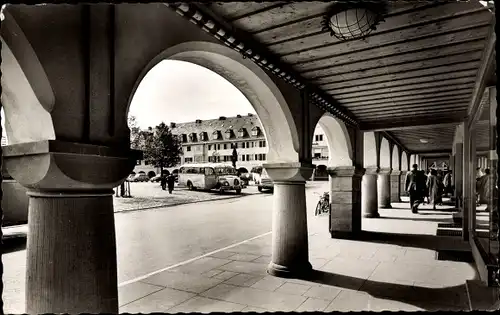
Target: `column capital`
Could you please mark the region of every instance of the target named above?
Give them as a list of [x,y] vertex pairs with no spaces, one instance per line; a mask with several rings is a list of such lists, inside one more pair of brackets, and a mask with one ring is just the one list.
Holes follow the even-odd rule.
[[393,175],[397,176],[402,174],[402,171],[396,170],[392,170],[391,173],[391,175]]
[[353,166],[340,166],[336,167],[329,167],[328,166],[327,171],[330,176],[337,177],[356,177],[354,176],[360,177],[364,175],[365,174],[365,170],[366,169]]
[[380,168],[378,174],[383,175],[390,175],[392,171],[392,168]]
[[32,191],[52,191],[73,193],[78,192],[82,193],[100,191],[107,191],[119,185],[128,176],[135,166],[136,159],[141,158],[141,152],[127,148],[117,148],[88,144],[77,143],[54,140],[46,140],[42,141],[16,144],[3,147],[3,158],[8,173],[21,184]]
[[380,169],[377,167],[366,167],[365,170],[365,175],[377,175],[379,173]]
[[286,163],[270,163],[262,164],[271,179],[275,182],[281,182],[279,181],[290,182],[304,182],[311,177],[314,169],[314,165],[313,164],[298,162],[290,162]]

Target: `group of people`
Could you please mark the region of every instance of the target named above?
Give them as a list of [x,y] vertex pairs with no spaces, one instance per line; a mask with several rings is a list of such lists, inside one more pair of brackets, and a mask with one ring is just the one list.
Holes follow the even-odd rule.
[[407,174],[405,182],[405,190],[409,195],[411,208],[413,213],[418,213],[418,206],[422,203],[428,203],[433,205],[433,209],[435,210],[437,205],[442,205],[442,199],[443,195],[452,195],[454,188],[453,173],[449,170],[444,172],[436,169],[430,169],[426,172],[422,170],[418,170],[418,165],[414,164],[412,167],[412,171]]
[[168,185],[168,190],[171,195],[173,190],[174,190],[175,181],[175,177],[173,174],[169,174],[165,176],[162,176],[160,181],[162,189],[165,191]]
[[[480,168],[477,168],[476,173],[476,201],[477,205],[484,204],[488,204],[490,199],[491,187],[492,189],[491,182],[492,178],[490,174],[490,169],[485,169],[483,173]],[[489,209],[487,206],[487,211]]]

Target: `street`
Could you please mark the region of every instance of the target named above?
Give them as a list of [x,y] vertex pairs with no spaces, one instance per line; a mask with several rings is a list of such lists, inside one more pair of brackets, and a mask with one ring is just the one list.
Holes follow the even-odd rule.
[[[263,234],[271,231],[272,193],[251,193],[237,198],[225,199],[138,211],[115,213],[115,220],[117,244],[118,282],[120,284],[202,255]],[[4,265],[4,292],[3,297],[5,313],[24,313],[25,272],[26,264],[26,249],[5,253],[2,257]],[[320,192],[326,191],[328,182],[308,182],[306,188],[309,218],[309,225],[323,224],[326,232],[328,228],[326,217],[314,217],[314,211]],[[256,187],[249,186],[247,192],[256,191]]]

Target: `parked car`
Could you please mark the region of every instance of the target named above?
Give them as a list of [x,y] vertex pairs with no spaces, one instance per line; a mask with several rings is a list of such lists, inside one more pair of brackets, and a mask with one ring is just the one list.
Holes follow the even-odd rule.
[[161,178],[161,175],[157,175],[153,177],[150,179],[150,182],[160,182]]
[[258,184],[258,190],[259,192],[263,192],[264,190],[268,190],[273,191],[274,189],[274,185],[271,179],[268,175],[264,168],[262,171],[260,178],[260,182]]
[[243,185],[248,186],[249,181],[252,179],[251,175],[248,173],[244,173],[240,175],[240,180],[245,184]]
[[130,179],[130,182],[146,182],[150,180],[149,176],[143,173],[138,173],[140,174],[136,174],[135,176]]

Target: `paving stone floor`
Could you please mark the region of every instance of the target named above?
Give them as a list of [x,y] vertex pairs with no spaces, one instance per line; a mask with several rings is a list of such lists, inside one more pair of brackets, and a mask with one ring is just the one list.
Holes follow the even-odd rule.
[[[446,310],[454,311],[469,310],[465,281],[477,277],[475,268],[469,263],[436,260],[436,248],[444,244],[442,238],[437,239],[435,235],[438,222],[451,222],[451,212],[433,211],[425,205],[418,215],[410,213],[407,204],[393,204],[394,209],[380,209],[381,219],[363,219],[363,230],[374,237],[365,241],[331,239],[327,230],[328,222],[326,216],[316,217],[308,215],[310,261],[315,270],[309,280],[277,278],[267,275],[266,268],[271,258],[271,234],[154,275],[142,280],[119,288],[120,312],[140,313],[161,312],[173,313],[180,312],[217,312],[314,311],[423,311]],[[450,243],[462,242],[454,239]]]

